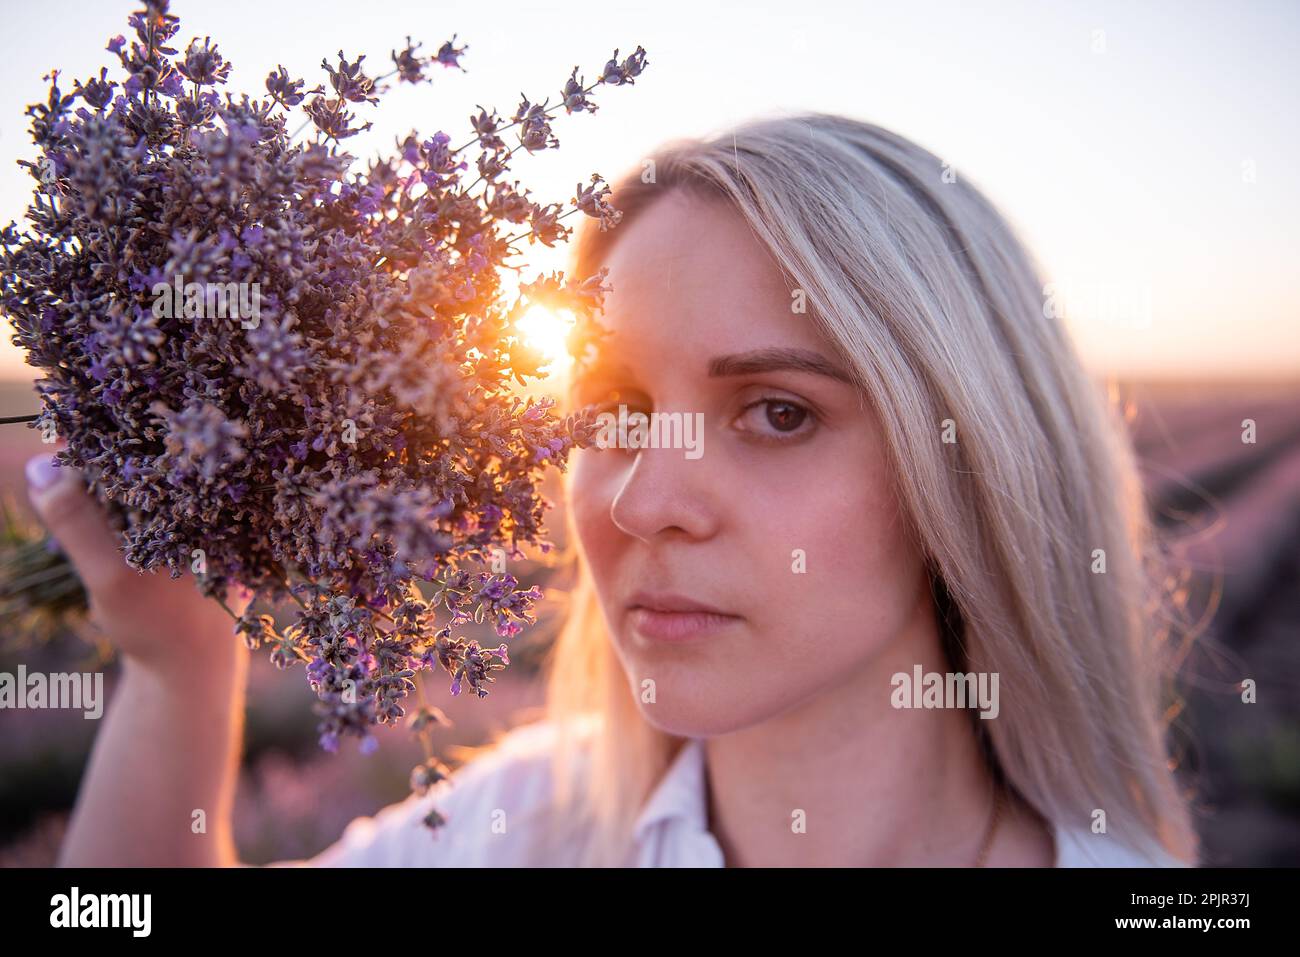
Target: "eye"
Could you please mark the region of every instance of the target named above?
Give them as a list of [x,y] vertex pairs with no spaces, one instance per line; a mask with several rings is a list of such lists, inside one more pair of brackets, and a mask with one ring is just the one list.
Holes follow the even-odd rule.
[[597,441],[595,448],[613,450],[635,450],[635,446],[629,437],[631,431],[638,427],[638,415],[649,421],[654,404],[645,396],[637,392],[606,388],[592,394],[590,398],[581,404],[588,407],[597,418],[598,424],[604,418],[608,423],[602,427],[602,438]]
[[739,430],[753,434],[756,439],[776,443],[793,441],[812,432],[817,422],[811,409],[797,402],[782,398],[765,398],[751,404],[743,410],[737,420]]
[[594,413],[598,414],[604,412],[617,413],[620,404],[629,404],[627,394],[612,388],[587,388],[574,389],[574,406],[580,408],[588,408]]
[[652,402],[644,396],[630,391],[606,390],[589,403],[596,413],[607,413],[618,416],[620,409],[625,409],[627,415],[638,412],[649,414],[653,408]]

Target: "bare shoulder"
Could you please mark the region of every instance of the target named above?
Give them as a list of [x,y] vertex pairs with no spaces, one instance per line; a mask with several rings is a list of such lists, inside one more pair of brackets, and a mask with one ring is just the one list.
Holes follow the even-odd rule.
[[[403,867],[558,866],[566,864],[564,843],[555,843],[560,832],[555,820],[553,759],[562,737],[556,725],[548,721],[535,721],[510,730],[487,751],[471,759],[423,796],[411,796],[368,817],[357,818],[347,826],[337,842],[307,861],[282,862],[278,865]],[[422,822],[435,807],[447,821],[435,833]],[[579,764],[586,730],[575,731]]]

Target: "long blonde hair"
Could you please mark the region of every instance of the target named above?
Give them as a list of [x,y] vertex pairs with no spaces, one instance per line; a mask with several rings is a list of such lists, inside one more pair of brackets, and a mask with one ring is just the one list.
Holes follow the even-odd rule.
[[[1110,832],[1134,848],[1158,847],[1184,861],[1195,861],[1196,841],[1188,805],[1174,777],[1165,735],[1177,703],[1170,678],[1182,648],[1176,620],[1159,589],[1159,559],[1132,453],[1122,424],[1084,372],[1059,321],[1045,309],[1041,276],[1007,222],[981,194],[928,151],[880,127],[839,116],[812,113],[750,122],[709,138],[672,141],[615,184],[611,202],[624,213],[622,225],[603,233],[587,221],[577,236],[573,274],[590,276],[643,208],[672,188],[731,204],[806,296],[809,315],[852,372],[880,422],[911,534],[928,561],[948,626],[944,637],[954,671],[997,672],[1008,693],[987,734],[996,773],[1049,822],[1086,829],[1096,808],[1105,809]],[[635,815],[683,742],[644,721],[609,640],[586,568],[579,567],[566,623],[549,653],[545,715],[561,734],[554,752],[556,796],[566,819],[584,821],[582,864],[626,864]],[[583,788],[570,786],[579,757],[587,763]]]

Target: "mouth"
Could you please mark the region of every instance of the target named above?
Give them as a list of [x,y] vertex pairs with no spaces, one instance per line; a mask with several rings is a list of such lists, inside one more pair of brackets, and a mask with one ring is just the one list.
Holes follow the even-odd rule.
[[686,641],[714,634],[743,620],[741,616],[729,613],[715,607],[679,594],[639,592],[632,596],[627,608],[628,620],[634,630],[644,638],[656,641]]

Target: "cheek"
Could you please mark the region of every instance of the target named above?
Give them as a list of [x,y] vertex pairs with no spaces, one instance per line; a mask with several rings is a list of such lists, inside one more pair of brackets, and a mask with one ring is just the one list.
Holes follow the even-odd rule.
[[608,569],[612,551],[618,544],[618,531],[609,516],[615,490],[609,462],[600,458],[602,452],[582,450],[575,453],[570,469],[570,479],[567,492],[567,506],[571,511],[573,526],[580,548],[597,583],[603,570]]
[[764,621],[771,623],[770,639],[781,633],[786,647],[798,645],[800,654],[815,653],[852,636],[847,645],[860,652],[877,650],[906,624],[925,580],[923,561],[910,537],[892,489],[889,472],[880,459],[856,456],[841,458],[839,467],[818,469],[816,476],[801,476],[797,488],[782,489],[783,507],[771,502],[753,508],[753,515],[768,517],[757,524],[752,553],[768,555],[757,572],[767,584],[754,595],[763,605]]

